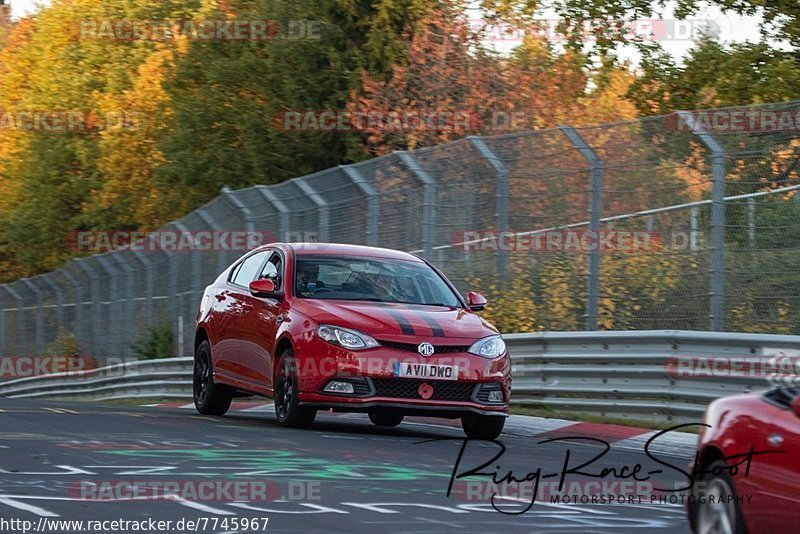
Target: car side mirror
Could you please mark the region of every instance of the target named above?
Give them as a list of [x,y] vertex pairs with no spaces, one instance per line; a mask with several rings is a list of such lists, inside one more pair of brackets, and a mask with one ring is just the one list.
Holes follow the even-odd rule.
[[482,295],[474,291],[469,291],[467,295],[467,303],[469,308],[473,311],[480,311],[484,310],[487,304],[487,299]]
[[790,405],[794,413],[799,417],[800,417],[800,395],[798,395],[794,397],[795,398],[791,401]]
[[250,291],[253,296],[264,298],[273,298],[280,299],[280,294],[275,292],[275,283],[272,279],[266,278],[262,278],[250,282],[249,287]]

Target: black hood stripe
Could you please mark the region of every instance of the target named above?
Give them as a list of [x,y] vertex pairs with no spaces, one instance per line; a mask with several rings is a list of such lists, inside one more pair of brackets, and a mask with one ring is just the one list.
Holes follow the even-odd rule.
[[396,321],[401,330],[404,335],[416,335],[415,331],[411,324],[407,321],[403,314],[398,311],[382,305],[381,307]]
[[444,337],[444,332],[439,323],[435,320],[433,316],[427,313],[423,312],[417,312],[416,314],[423,318],[423,319],[428,325],[431,328],[433,337]]

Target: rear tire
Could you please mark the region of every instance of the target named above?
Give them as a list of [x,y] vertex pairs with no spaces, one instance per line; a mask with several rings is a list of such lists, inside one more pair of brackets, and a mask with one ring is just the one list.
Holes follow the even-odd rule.
[[495,439],[501,434],[504,427],[506,416],[490,416],[471,414],[463,416],[461,420],[463,430],[468,438],[490,440]]
[[399,414],[385,413],[369,413],[369,418],[372,423],[377,426],[386,427],[395,427],[402,423],[404,416]]
[[232,399],[231,391],[227,388],[214,382],[210,344],[206,339],[199,344],[195,355],[193,375],[193,395],[195,406],[198,412],[205,415],[224,415],[229,409]]
[[274,400],[276,416],[279,424],[286,427],[307,428],[312,426],[316,416],[317,410],[299,405],[299,382],[296,362],[291,349],[287,349],[281,354],[276,368],[274,380]]
[[[689,508],[690,524],[695,534],[746,534],[746,529],[742,513],[736,498],[735,486],[732,478],[729,473],[727,464],[722,460],[714,460],[705,469],[709,471],[717,470],[720,474],[706,473],[698,481],[704,483],[705,502],[700,503],[698,498]],[[712,505],[709,501],[709,495],[715,495],[715,501]],[[696,485],[692,492],[697,498],[697,489]],[[734,497],[728,503],[728,496]]]

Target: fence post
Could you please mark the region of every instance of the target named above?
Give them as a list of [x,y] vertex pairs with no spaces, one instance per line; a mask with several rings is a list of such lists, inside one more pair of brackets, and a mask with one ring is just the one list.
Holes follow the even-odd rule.
[[36,295],[35,317],[34,324],[35,328],[34,349],[36,354],[43,355],[45,351],[44,348],[44,321],[43,312],[44,314],[42,292],[29,278],[24,278],[19,281],[26,286],[30,291]]
[[[176,337],[179,349],[182,349],[184,345],[184,331],[182,323],[185,313],[187,312],[186,305],[190,305],[188,313],[191,314],[191,309],[200,304],[200,294],[202,293],[200,275],[199,269],[200,265],[196,259],[199,252],[193,251],[189,257],[190,265],[190,275],[191,281],[189,285],[190,289],[190,298],[179,300],[184,305],[178,307],[178,318],[180,327]],[[179,220],[171,223],[182,233],[189,234],[190,230]],[[182,350],[179,350],[179,356],[184,356]]]
[[61,332],[65,324],[63,306],[64,308],[62,291],[60,286],[50,279],[54,274],[51,272],[41,276],[41,278],[51,289],[56,300],[56,319],[57,323],[56,334],[56,341],[58,340],[58,336]]
[[600,243],[600,220],[602,208],[602,178],[603,170],[602,161],[593,149],[589,146],[581,135],[573,127],[564,125],[559,127],[564,134],[589,163],[589,174],[590,184],[589,207],[590,220],[589,227],[594,245],[589,252],[589,264],[587,282],[587,296],[585,330],[598,330],[597,320],[599,299],[600,255],[599,247]]
[[[248,241],[250,238],[250,234],[254,232],[254,222],[255,218],[251,210],[243,204],[231,189],[227,185],[221,189],[222,198],[226,200],[229,204],[242,213],[242,218],[244,222],[245,231],[248,233]],[[218,272],[224,270],[228,262],[223,254],[219,254],[221,264],[219,265]],[[263,245],[268,243],[262,242]]]
[[329,234],[329,210],[327,201],[307,182],[305,177],[294,178],[294,182],[298,187],[314,204],[317,207],[319,215],[318,228],[318,242],[327,242]]
[[747,216],[748,224],[748,242],[751,249],[755,249],[755,241],[756,237],[755,228],[755,213],[756,203],[754,197],[748,197],[748,212]]
[[423,185],[423,193],[422,236],[422,242],[426,259],[433,261],[432,255],[434,244],[434,236],[433,232],[435,223],[436,183],[433,177],[429,175],[426,171],[422,169],[412,154],[406,151],[394,151],[403,163],[415,176]]
[[[480,154],[482,158],[486,160],[495,172],[496,181],[495,194],[495,211],[494,215],[495,229],[498,233],[508,231],[509,199],[509,172],[506,166],[480,137],[471,136],[467,138]],[[497,260],[497,266],[500,279],[500,288],[504,287],[507,274],[508,251],[501,250],[495,252]]]
[[[124,270],[125,292],[125,305],[120,307],[123,311],[122,315],[117,314],[116,336],[120,346],[117,351],[113,356],[119,358],[126,356],[126,352],[130,349],[132,328],[122,328],[122,321],[132,320],[135,315],[134,296],[134,279],[132,274],[134,270],[121,256],[119,251],[114,251],[108,257],[114,260],[119,267],[117,273]],[[112,306],[117,307],[116,303],[112,301]],[[120,278],[117,274],[114,279],[119,280]]]
[[[121,357],[122,333],[120,321],[122,314],[119,313],[120,300],[118,269],[112,266],[105,253],[94,256],[100,266],[105,272],[108,278],[109,290],[109,310],[106,316],[106,336],[110,339],[104,348],[110,352],[111,356],[116,358]],[[108,354],[102,354],[103,359],[108,359]],[[97,352],[93,355],[97,358],[101,354]]]
[[[83,303],[85,299],[84,292],[84,286],[81,284],[64,268],[62,271],[63,276],[72,284],[76,292],[75,295],[75,335],[77,339],[79,348],[83,342],[85,347],[83,327]],[[83,347],[81,347],[81,351],[83,352]]]
[[[7,338],[6,334],[5,315],[5,311],[6,309],[3,304],[4,300],[0,299],[0,357],[9,356],[6,350],[5,342]],[[5,289],[5,283],[1,287]]]
[[280,227],[279,240],[284,241],[290,241],[289,236],[290,227],[289,220],[289,215],[290,211],[286,205],[266,186],[256,186],[261,195],[279,212]]
[[712,188],[711,211],[711,258],[709,328],[713,331],[724,331],[725,309],[725,278],[724,255],[725,233],[725,205],[726,153],[724,148],[712,134],[704,130],[696,124],[692,113],[679,111],[678,114],[691,130],[712,153]]
[[144,323],[146,327],[152,326],[153,322],[154,292],[152,274],[152,262],[140,251],[131,250],[131,254],[137,259],[144,268],[145,280],[145,297],[144,304],[145,312]]
[[379,227],[380,199],[377,193],[374,189],[357,169],[351,165],[341,165],[339,166],[351,180],[367,197],[367,229],[366,242],[368,246],[378,246],[379,242]]
[[[2,287],[17,301],[17,306],[16,310],[18,315],[17,323],[17,350],[21,350],[19,348],[25,338],[25,325],[23,305],[23,299],[11,286],[11,284],[6,284]],[[5,350],[7,347],[3,346]],[[5,354],[8,354],[7,350]]]
[[100,343],[99,340],[99,330],[101,311],[97,301],[98,300],[97,275],[93,269],[86,265],[86,259],[82,258],[75,258],[75,264],[86,274],[89,281],[89,299],[91,311],[91,319],[92,325],[90,329],[91,335],[89,354],[96,356],[99,354]]

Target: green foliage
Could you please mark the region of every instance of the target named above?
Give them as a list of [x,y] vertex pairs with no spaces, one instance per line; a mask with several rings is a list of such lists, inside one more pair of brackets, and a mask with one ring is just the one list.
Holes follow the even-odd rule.
[[786,101],[800,98],[800,63],[796,52],[778,50],[765,42],[724,45],[710,37],[704,37],[691,50],[681,66],[676,64],[672,58],[658,46],[648,46],[643,49],[642,74],[632,85],[629,94],[642,114],[669,113],[677,109],[692,109]]
[[168,321],[163,321],[147,328],[145,332],[131,347],[136,355],[141,359],[152,359],[167,358],[175,356],[175,349],[174,338],[171,325]]
[[57,356],[61,357],[65,356],[70,357],[76,357],[81,355],[81,351],[78,340],[75,334],[71,332],[59,331],[55,341],[51,344],[47,346],[45,351],[47,356]]

